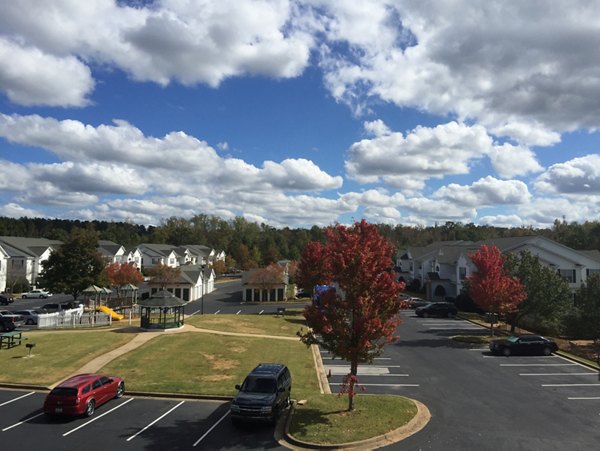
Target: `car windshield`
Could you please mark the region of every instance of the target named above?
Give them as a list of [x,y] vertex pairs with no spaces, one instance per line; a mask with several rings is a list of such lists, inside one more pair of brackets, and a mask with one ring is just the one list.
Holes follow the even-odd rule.
[[271,378],[253,377],[249,376],[244,383],[242,387],[242,391],[246,392],[267,393],[274,393],[276,387],[275,380]]
[[512,343],[516,343],[518,341],[519,337],[515,336],[509,336],[511,337],[507,337],[507,340],[511,342]]

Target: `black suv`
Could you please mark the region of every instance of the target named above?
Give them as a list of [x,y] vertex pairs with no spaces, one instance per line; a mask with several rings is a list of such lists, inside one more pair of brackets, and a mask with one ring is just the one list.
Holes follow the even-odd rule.
[[433,302],[423,306],[416,308],[415,312],[417,316],[426,318],[431,316],[446,317],[452,318],[457,315],[458,312],[456,307],[454,304],[447,302]]
[[241,420],[276,422],[279,416],[290,404],[291,382],[291,375],[289,369],[284,364],[262,363],[252,370],[245,379],[242,385],[236,385],[235,389],[240,390],[231,403],[231,416],[232,420],[235,424]]

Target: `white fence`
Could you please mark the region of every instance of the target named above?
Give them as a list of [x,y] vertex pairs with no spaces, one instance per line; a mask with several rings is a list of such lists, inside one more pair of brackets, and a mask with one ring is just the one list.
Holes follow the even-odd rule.
[[38,314],[38,328],[66,328],[89,327],[110,325],[113,322],[111,316],[107,314],[99,312],[85,312],[81,306],[81,308],[65,310],[58,312],[42,314]]

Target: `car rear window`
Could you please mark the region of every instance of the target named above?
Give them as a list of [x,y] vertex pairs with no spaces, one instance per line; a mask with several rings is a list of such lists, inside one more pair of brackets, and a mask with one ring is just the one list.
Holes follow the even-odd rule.
[[54,396],[77,396],[78,391],[77,388],[61,387],[55,387],[50,393]]

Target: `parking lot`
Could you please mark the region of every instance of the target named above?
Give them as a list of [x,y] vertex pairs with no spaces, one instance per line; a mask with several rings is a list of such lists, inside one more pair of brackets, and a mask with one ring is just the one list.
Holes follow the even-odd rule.
[[273,438],[274,427],[267,425],[253,425],[249,427],[235,428],[229,420],[229,402],[170,399],[154,399],[130,397],[126,396],[103,405],[89,418],[61,419],[48,419],[41,410],[45,393],[32,391],[0,390],[0,442],[5,450],[32,449],[96,450],[117,449],[146,450],[209,449],[282,449]]
[[[419,400],[429,408],[432,414],[431,422],[421,432],[387,448],[402,450],[438,450],[442,449],[461,450],[562,450],[567,449],[596,450],[600,441],[600,381],[598,372],[556,355],[548,356],[493,356],[487,347],[460,343],[449,339],[455,335],[475,335],[488,333],[484,329],[468,321],[457,319],[418,318],[411,310],[402,312],[403,322],[399,329],[400,341],[387,347],[384,353],[370,365],[359,365],[359,383],[367,394],[396,394]],[[337,393],[343,377],[349,370],[350,366],[322,351],[322,357],[333,393]]]

